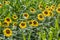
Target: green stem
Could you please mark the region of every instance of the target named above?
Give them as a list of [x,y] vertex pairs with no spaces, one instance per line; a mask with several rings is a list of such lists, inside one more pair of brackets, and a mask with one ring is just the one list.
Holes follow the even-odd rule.
[[28,38],[28,40],[30,40],[31,34],[31,33],[30,31]]
[[24,40],[26,40],[26,38],[23,32],[22,31],[23,39]]

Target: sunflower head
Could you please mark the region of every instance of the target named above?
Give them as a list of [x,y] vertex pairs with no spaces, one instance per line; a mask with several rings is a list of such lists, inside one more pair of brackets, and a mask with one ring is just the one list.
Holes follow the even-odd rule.
[[44,20],[44,16],[42,14],[38,14],[38,16],[37,14],[38,20]]
[[32,21],[33,25],[32,23],[33,26],[38,26],[38,22],[35,20]]
[[33,21],[32,23],[33,20],[31,20],[27,23],[31,26],[33,25]]
[[27,19],[29,18],[29,14],[27,13],[23,13],[23,17]]
[[24,29],[25,27],[26,29],[26,22],[22,22],[19,24],[20,28]]
[[12,32],[11,29],[7,28],[3,30],[3,32],[4,36],[8,37],[12,36]]
[[41,4],[38,6],[41,11],[43,9],[43,5]]
[[2,26],[4,27],[8,27],[9,25],[9,23],[7,22],[3,22]]
[[31,13],[35,13],[36,12],[35,9],[31,7],[30,10]]
[[43,12],[44,17],[45,16],[50,16],[49,11],[45,10]]
[[60,7],[59,7],[56,9],[57,13],[60,13]]
[[11,19],[7,17],[7,19],[6,17],[4,21],[10,23],[13,21]]
[[13,26],[17,26],[17,22],[15,22],[14,21]]
[[54,5],[51,5],[51,9],[54,10],[56,6],[57,5],[52,4]]
[[18,18],[17,15],[13,15],[13,19],[17,19]]
[[10,5],[10,1],[4,1],[4,4],[8,5],[9,3]]
[[4,5],[0,4],[0,8],[2,8],[2,6]]

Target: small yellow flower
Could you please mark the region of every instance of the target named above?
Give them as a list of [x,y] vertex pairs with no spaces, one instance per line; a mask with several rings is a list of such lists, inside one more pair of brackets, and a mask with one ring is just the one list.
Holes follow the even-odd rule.
[[32,23],[33,20],[31,20],[27,23],[31,26],[33,25],[33,21]]
[[44,17],[45,16],[50,16],[49,11],[45,10],[43,12]]
[[13,36],[12,35],[12,30],[8,28],[4,29],[3,32],[4,36],[9,37]]
[[13,21],[8,17],[6,17],[4,21],[10,23]]
[[47,10],[50,8],[47,4],[45,8]]
[[4,1],[4,5],[5,4],[9,5],[10,3],[10,1]]
[[9,23],[7,22],[3,22],[2,26],[4,27],[8,27],[9,25]]
[[37,14],[38,20],[44,20],[44,16],[42,14],[38,14],[38,16]]
[[52,4],[54,5],[51,5],[51,9],[54,10],[55,10],[56,5]]
[[35,13],[37,11],[35,9],[31,7],[30,10],[31,13]]
[[60,13],[60,7],[59,7],[56,9],[57,13]]
[[27,13],[23,13],[23,17],[27,19],[29,18],[29,14]]
[[2,6],[4,5],[0,4],[0,8],[2,8]]
[[17,26],[17,22],[15,22],[14,21],[13,26]]
[[32,21],[33,25],[32,23],[33,26],[38,26],[38,22],[35,20]]
[[50,16],[53,17],[54,16],[53,12],[50,12]]
[[13,19],[17,19],[18,18],[17,15],[13,15]]
[[24,29],[25,27],[26,29],[26,22],[22,22],[19,24],[20,28]]
[[39,4],[41,5],[38,6],[41,11],[43,9],[43,5]]

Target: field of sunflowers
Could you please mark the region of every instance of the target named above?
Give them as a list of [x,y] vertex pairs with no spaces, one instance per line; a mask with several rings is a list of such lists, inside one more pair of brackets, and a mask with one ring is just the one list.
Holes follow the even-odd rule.
[[0,0],[0,40],[60,40],[60,0]]

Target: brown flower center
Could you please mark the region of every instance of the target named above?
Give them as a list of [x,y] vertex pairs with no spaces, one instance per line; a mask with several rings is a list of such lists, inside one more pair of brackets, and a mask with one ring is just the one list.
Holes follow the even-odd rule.
[[57,10],[60,11],[60,8]]
[[32,22],[29,22],[29,24],[32,24]]
[[25,17],[27,17],[27,14],[24,14]]
[[10,21],[10,19],[8,18],[5,20]]
[[6,30],[6,33],[9,34],[10,34],[10,30]]
[[32,22],[35,24],[36,24],[36,21]]
[[43,13],[48,14],[48,12],[46,11]]
[[25,24],[23,23],[20,24],[23,26],[25,26]]
[[42,18],[42,15],[38,16],[41,18]]

